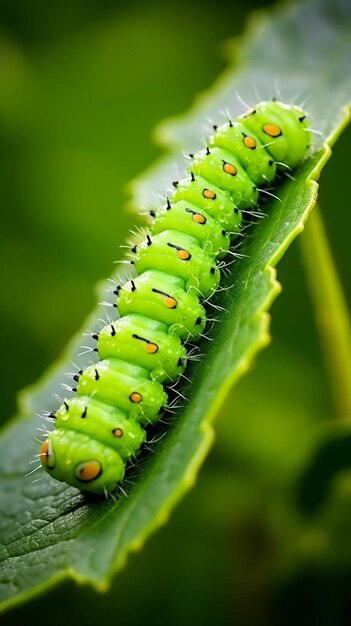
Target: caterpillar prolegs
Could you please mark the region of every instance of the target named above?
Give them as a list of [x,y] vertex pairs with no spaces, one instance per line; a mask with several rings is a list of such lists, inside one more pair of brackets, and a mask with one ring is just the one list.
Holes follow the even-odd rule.
[[245,212],[250,212],[258,205],[261,189],[273,182],[281,169],[295,170],[305,158],[311,137],[305,114],[300,108],[272,100],[261,103],[238,118],[235,123],[230,121],[214,129],[206,148],[192,155],[188,177],[174,184],[175,189],[165,205],[151,212],[153,223],[145,240],[132,248],[136,276],[115,290],[119,318],[106,326],[95,336],[100,361],[75,375],[77,396],[65,401],[54,414],[55,427],[41,447],[41,463],[52,477],[86,491],[97,493],[111,493],[124,476],[126,463],[135,457],[146,438],[145,426],[156,423],[167,406],[167,385],[175,383],[185,370],[187,359],[187,342],[197,340],[204,332],[207,318],[206,301],[220,285],[222,260],[230,253],[231,242],[240,232]]

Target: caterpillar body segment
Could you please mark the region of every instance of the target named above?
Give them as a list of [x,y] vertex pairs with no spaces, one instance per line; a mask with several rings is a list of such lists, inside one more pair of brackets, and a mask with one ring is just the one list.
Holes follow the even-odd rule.
[[239,160],[231,153],[218,147],[214,147],[208,153],[204,150],[199,152],[193,159],[193,171],[195,175],[199,175],[204,178],[211,181],[214,185],[220,188],[226,188],[230,195],[231,199],[236,206],[241,209],[251,208],[258,203],[258,192],[254,184],[241,166]]
[[132,313],[122,317],[114,323],[115,333],[111,335],[110,326],[104,327],[99,334],[98,343],[98,354],[101,359],[115,358],[133,363],[150,371],[151,379],[164,383],[176,380],[185,369],[186,348],[182,344],[180,339],[174,334],[169,334],[167,325],[142,315]]
[[[156,235],[166,230],[179,230],[196,239],[197,243],[204,251],[209,256],[220,258],[224,257],[228,252],[230,245],[230,237],[220,223],[212,217],[208,211],[199,209],[199,207],[189,202],[183,200],[172,204],[172,211],[166,206],[159,211],[152,227],[152,233]],[[239,222],[237,218],[235,228]],[[231,212],[234,212],[231,206]]]
[[264,143],[242,123],[236,121],[228,129],[228,124],[218,127],[216,131],[209,139],[209,148],[218,147],[230,152],[234,143],[236,147],[235,155],[238,162],[244,170],[254,185],[262,185],[272,182],[276,176],[277,172],[277,167],[272,157],[267,150],[263,149]]
[[112,492],[123,478],[126,464],[135,458],[146,438],[146,427],[157,422],[167,405],[167,385],[174,385],[186,369],[188,342],[196,341],[204,332],[206,324],[206,302],[220,285],[220,264],[230,251],[231,240],[240,232],[244,214],[254,210],[259,201],[260,189],[276,180],[279,170],[297,168],[306,157],[311,136],[305,113],[298,107],[272,101],[261,103],[236,120],[215,128],[206,148],[191,156],[188,177],[174,184],[174,190],[164,206],[152,212],[153,222],[145,240],[132,248],[133,260],[137,276],[116,289],[116,303],[120,318],[104,327],[96,336],[99,361],[75,375],[77,396],[64,401],[55,414],[55,428],[41,446],[41,464],[52,477],[85,491],[108,494]]
[[164,323],[168,326],[168,334],[175,334],[184,341],[190,337],[195,340],[204,330],[206,322],[206,312],[194,290],[190,291],[184,288],[184,282],[181,278],[156,270],[151,270],[145,272],[133,280],[125,284],[118,293],[118,312],[123,316],[133,313],[142,314]]
[[129,419],[125,412],[117,407],[112,406],[92,398],[86,404],[86,397],[77,397],[70,401],[68,411],[64,405],[60,407],[56,417],[56,425],[58,430],[63,431],[65,430],[72,431],[97,439],[103,444],[113,448],[122,458],[125,461],[134,456],[145,439],[145,431],[137,421]]
[[228,232],[239,232],[242,220],[242,216],[237,205],[235,205],[229,193],[226,189],[221,189],[214,184],[205,179],[200,176],[196,176],[194,180],[190,177],[183,179],[177,183],[176,191],[173,194],[172,201],[176,202],[183,200],[194,205],[205,212],[216,220],[221,227]]
[[113,407],[118,406],[126,415],[129,420],[145,425],[155,423],[159,418],[160,411],[167,406],[167,395],[162,384],[158,380],[151,380],[149,370],[117,359],[110,358],[88,367],[80,376],[77,385],[77,396],[82,397],[90,397]]
[[152,245],[144,241],[138,248],[134,262],[135,267],[139,274],[152,269],[159,269],[167,274],[174,274],[183,280],[186,290],[195,287],[207,298],[218,287],[220,279],[220,272],[216,265],[214,257],[203,250],[195,238],[177,230],[166,230],[152,237]]

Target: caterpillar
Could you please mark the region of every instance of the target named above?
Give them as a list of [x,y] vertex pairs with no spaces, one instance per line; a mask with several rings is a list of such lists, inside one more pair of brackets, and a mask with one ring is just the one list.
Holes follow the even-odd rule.
[[206,148],[190,155],[191,162],[186,179],[173,183],[174,189],[164,205],[150,212],[153,222],[144,240],[131,249],[136,276],[115,288],[116,304],[120,317],[95,334],[99,361],[74,375],[77,395],[65,401],[51,416],[56,426],[41,446],[40,463],[52,477],[85,491],[101,494],[111,494],[124,477],[126,464],[135,458],[146,439],[146,427],[157,422],[168,404],[167,385],[176,383],[183,374],[187,363],[187,344],[197,340],[203,335],[207,321],[206,302],[219,287],[224,260],[230,253],[231,244],[243,228],[245,213],[249,213],[258,205],[264,188],[275,180],[283,169],[296,170],[306,157],[311,137],[310,127],[303,109],[274,100],[258,104],[236,119],[214,127]]

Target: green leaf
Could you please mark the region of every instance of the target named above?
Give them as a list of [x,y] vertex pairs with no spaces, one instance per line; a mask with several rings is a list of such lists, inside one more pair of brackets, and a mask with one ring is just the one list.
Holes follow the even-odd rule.
[[[351,52],[351,14],[348,2],[316,1],[270,12],[256,22],[240,51],[241,70],[230,69],[187,117],[164,127],[159,133],[164,142],[177,144],[177,148],[197,147],[203,135],[203,122],[209,116],[218,120],[218,111],[230,108],[234,118],[240,111],[233,98],[236,90],[244,100],[255,101],[254,85],[262,99],[272,97],[277,80],[285,101],[291,101],[302,91],[306,95],[313,125],[329,138],[327,144],[315,143],[316,153],[296,175],[296,180],[284,183],[279,190],[280,202],[271,200],[264,206],[268,216],[252,228],[252,236],[244,240],[241,252],[246,256],[236,263],[225,283],[233,288],[222,293],[217,302],[227,310],[211,333],[212,342],[203,342],[201,349],[204,355],[200,362],[192,363],[187,373],[192,383],[181,388],[188,401],[168,427],[159,426],[158,435],[165,435],[154,445],[153,452],[144,451],[140,463],[127,474],[133,484],[124,484],[128,497],[120,496],[116,502],[90,498],[45,476],[41,481],[32,483],[32,477],[25,477],[29,460],[39,449],[33,438],[38,424],[34,414],[39,410],[54,408],[53,391],[57,393],[72,360],[77,362],[81,336],[76,337],[68,347],[62,359],[37,385],[20,397],[20,417],[11,422],[3,432],[0,445],[1,498],[1,569],[0,590],[3,607],[19,602],[65,577],[91,583],[101,590],[107,587],[113,572],[121,568],[130,552],[141,548],[146,538],[167,519],[173,507],[192,485],[213,439],[212,423],[234,382],[249,368],[256,353],[269,342],[269,317],[266,311],[280,290],[274,267],[297,234],[302,231],[306,220],[316,201],[318,176],[330,155],[330,147],[348,121],[351,79],[348,72]],[[171,174],[176,158],[173,154],[134,185],[134,204],[149,204]],[[91,328],[95,322],[93,317],[88,322]]]

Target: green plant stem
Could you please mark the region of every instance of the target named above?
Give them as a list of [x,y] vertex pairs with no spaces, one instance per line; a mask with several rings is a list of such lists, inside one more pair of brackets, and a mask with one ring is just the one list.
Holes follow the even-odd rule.
[[338,417],[351,418],[351,342],[350,319],[348,309],[327,238],[320,211],[318,206],[312,214],[306,228],[304,235],[300,240],[301,248],[314,308],[316,322],[320,335],[321,342],[325,357],[331,389],[337,414]]

